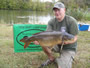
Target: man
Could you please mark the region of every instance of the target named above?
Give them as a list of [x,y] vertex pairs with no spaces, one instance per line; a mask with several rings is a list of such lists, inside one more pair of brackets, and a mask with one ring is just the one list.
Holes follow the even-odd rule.
[[[56,45],[52,50],[51,52],[51,50],[50,49],[46,47],[42,47],[44,51],[47,55],[49,59],[45,62],[43,64],[42,63],[40,68],[42,68],[42,67],[47,65],[55,61],[57,63],[58,67],[59,68],[72,68],[72,61],[74,57],[76,50],[77,45],[77,41],[78,29],[77,22],[73,17],[66,15],[65,14],[65,5],[63,3],[59,2],[58,2],[54,5],[53,9],[53,13],[54,11],[55,18],[52,19],[48,22],[47,31],[65,31],[69,33],[70,34],[74,35],[74,40],[73,41],[65,42],[64,41],[64,45],[62,51],[60,50],[61,46],[61,44]],[[56,58],[55,59],[53,55],[52,55],[52,51],[54,51],[55,52],[56,52],[60,53],[60,57]],[[33,43],[38,44],[40,44],[36,41]]]

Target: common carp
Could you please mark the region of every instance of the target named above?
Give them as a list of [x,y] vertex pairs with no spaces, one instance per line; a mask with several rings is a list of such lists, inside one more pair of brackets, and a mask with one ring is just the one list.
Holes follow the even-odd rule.
[[53,47],[53,46],[58,44],[62,44],[63,41],[69,41],[73,40],[74,36],[73,35],[66,32],[54,31],[43,31],[45,32],[41,32],[34,34],[30,37],[25,37],[20,40],[20,42],[26,43],[24,44],[24,48],[27,48],[31,42],[36,41],[38,41],[41,47],[42,46]]

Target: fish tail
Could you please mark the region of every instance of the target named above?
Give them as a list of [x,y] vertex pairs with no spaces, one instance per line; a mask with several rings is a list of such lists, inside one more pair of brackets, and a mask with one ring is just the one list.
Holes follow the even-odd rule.
[[[31,42],[33,41],[32,38],[33,37],[29,37],[25,36],[19,41],[25,43],[24,45],[24,49],[28,47]],[[30,40],[29,41],[29,39],[30,39]]]
[[24,42],[25,43],[28,38],[26,35],[25,37],[23,37],[20,41],[20,42]]
[[24,47],[24,49],[28,47],[31,42],[32,41],[28,42],[25,42]]

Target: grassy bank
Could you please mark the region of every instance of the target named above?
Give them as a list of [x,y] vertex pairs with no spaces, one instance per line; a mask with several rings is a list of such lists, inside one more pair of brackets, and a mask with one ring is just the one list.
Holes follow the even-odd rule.
[[[44,51],[40,52],[36,52],[34,53],[32,52],[33,53],[30,52],[26,53],[28,52],[24,53],[14,53],[13,37],[13,31],[12,26],[7,25],[3,24],[0,24],[0,68],[37,68],[46,58],[47,60],[47,56],[42,52]],[[79,33],[78,46],[77,55],[76,53],[75,61],[73,63],[73,68],[90,68],[90,63],[89,65],[90,61],[90,32],[84,31],[85,32],[81,32]],[[56,65],[51,65],[46,68],[55,68],[54,66]]]

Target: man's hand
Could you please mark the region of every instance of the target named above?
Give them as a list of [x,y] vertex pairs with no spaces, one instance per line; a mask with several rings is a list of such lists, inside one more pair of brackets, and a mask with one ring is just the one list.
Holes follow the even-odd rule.
[[39,42],[38,41],[34,41],[35,46],[36,45],[39,45]]
[[64,45],[68,44],[72,44],[74,42],[70,41],[66,41],[65,40]]
[[71,44],[77,41],[77,36],[78,35],[74,36],[74,40],[70,41],[65,41],[64,44]]

